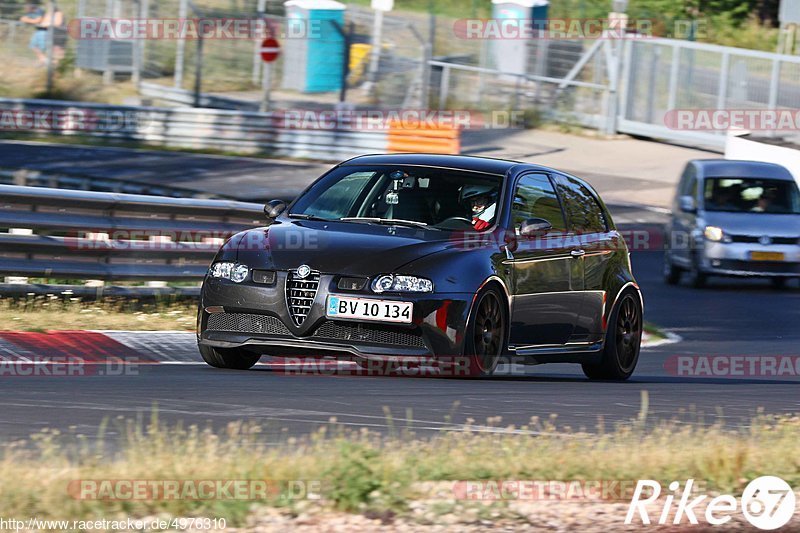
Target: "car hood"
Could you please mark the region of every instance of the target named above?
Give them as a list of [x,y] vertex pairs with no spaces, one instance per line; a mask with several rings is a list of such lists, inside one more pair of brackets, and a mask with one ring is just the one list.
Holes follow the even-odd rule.
[[705,211],[704,216],[705,224],[719,227],[727,233],[737,235],[747,235],[756,236],[767,235],[775,237],[800,237],[800,215],[785,214],[743,213],[715,212]]
[[237,260],[251,267],[279,270],[291,270],[305,264],[321,272],[360,276],[371,276],[376,274],[393,272],[418,259],[448,249],[453,245],[448,232],[421,228],[397,227],[360,223],[305,221],[282,221],[265,228],[250,230],[242,235],[238,245]]

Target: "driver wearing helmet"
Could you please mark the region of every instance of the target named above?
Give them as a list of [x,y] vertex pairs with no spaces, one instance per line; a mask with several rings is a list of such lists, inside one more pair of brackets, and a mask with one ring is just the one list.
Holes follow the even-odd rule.
[[472,216],[472,223],[475,230],[483,231],[489,228],[492,224],[495,217],[497,192],[496,188],[489,185],[465,185],[460,192],[460,203],[469,209]]

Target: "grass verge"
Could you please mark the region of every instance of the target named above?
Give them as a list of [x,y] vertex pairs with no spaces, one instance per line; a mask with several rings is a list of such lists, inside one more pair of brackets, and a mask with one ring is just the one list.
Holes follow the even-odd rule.
[[648,341],[652,342],[661,341],[668,339],[669,335],[654,324],[645,321],[644,326],[644,331],[647,335]]
[[89,329],[99,330],[157,331],[194,330],[198,304],[186,301],[176,302],[169,301],[148,303],[132,299],[110,299],[93,302],[85,302],[77,298],[52,295],[18,299],[0,298],[0,330],[11,331],[45,331]]
[[[644,412],[637,420],[608,429],[600,423],[591,433],[532,418],[529,425],[519,428],[503,428],[501,419],[487,421],[488,426],[459,427],[457,431],[443,431],[432,438],[419,439],[399,421],[391,422],[391,435],[348,431],[334,423],[305,438],[263,439],[263,427],[245,423],[230,424],[221,431],[191,427],[167,427],[154,416],[148,423],[117,420],[105,427],[96,441],[76,434],[40,433],[28,441],[7,444],[0,453],[0,478],[13,481],[0,484],[0,516],[76,519],[87,517],[214,516],[227,518],[229,525],[245,523],[260,508],[285,508],[296,514],[310,506],[373,516],[407,517],[416,500],[426,497],[419,490],[427,483],[461,480],[621,480],[654,479],[663,482],[693,478],[702,482],[709,492],[740,494],[746,482],[764,474],[779,475],[795,488],[800,482],[800,461],[795,450],[800,437],[800,420],[796,417],[759,417],[746,426],[733,428],[716,425],[662,423],[650,426]],[[266,480],[282,484],[292,480],[318,481],[320,500],[292,499],[292,491],[281,489],[260,501],[168,499],[103,501],[70,497],[68,487],[77,480]],[[103,436],[109,432],[120,437],[108,445]]]

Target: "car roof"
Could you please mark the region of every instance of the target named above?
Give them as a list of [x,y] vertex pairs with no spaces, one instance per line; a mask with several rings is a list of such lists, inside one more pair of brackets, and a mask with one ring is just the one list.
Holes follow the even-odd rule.
[[793,175],[784,167],[780,165],[772,163],[753,161],[737,160],[715,159],[706,159],[702,160],[693,160],[688,163],[696,168],[698,178],[716,178],[720,177],[743,178],[767,178],[781,180],[794,181]]
[[537,171],[567,176],[581,183],[591,190],[595,196],[599,196],[591,184],[585,180],[563,171],[541,165],[517,161],[475,156],[434,154],[403,153],[399,154],[380,154],[359,156],[343,162],[338,166],[379,165],[401,165],[434,167],[486,173],[501,176],[507,175],[514,178],[525,172]]
[[507,174],[510,169],[522,165],[536,168],[536,165],[531,165],[515,161],[474,156],[431,154],[378,154],[361,156],[342,162],[341,166],[370,165],[405,165],[437,167],[458,170],[473,171],[501,175]]

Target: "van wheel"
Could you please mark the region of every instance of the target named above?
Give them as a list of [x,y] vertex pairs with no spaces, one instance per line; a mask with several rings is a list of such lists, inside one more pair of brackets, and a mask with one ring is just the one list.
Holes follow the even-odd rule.
[[706,286],[708,278],[707,274],[701,271],[697,257],[693,254],[691,262],[691,266],[688,272],[689,276],[689,283],[692,287],[697,288],[702,288]]
[[786,278],[773,278],[772,277],[771,282],[773,288],[778,290],[786,288],[787,280]]
[[682,269],[678,267],[673,263],[669,254],[665,254],[663,269],[663,275],[665,283],[671,285],[675,285],[679,283],[681,278],[682,273]]

